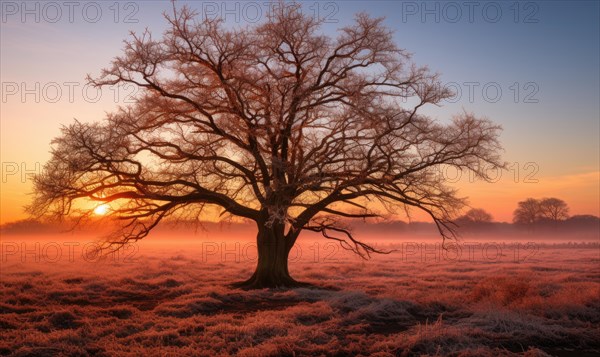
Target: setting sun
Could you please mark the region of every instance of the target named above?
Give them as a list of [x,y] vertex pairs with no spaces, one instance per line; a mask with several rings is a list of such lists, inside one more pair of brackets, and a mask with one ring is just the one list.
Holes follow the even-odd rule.
[[106,204],[101,204],[94,209],[94,213],[97,215],[105,215],[109,210],[109,206]]

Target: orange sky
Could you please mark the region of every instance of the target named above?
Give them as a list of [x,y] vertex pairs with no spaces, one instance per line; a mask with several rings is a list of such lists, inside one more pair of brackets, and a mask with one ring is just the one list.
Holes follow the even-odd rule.
[[[514,172],[504,171],[498,182],[488,183],[479,181],[471,182],[466,174],[454,185],[460,188],[460,194],[469,198],[470,207],[484,208],[493,214],[495,221],[511,221],[513,211],[519,201],[527,197],[541,198],[546,197],[558,197],[566,200],[571,209],[571,214],[589,214],[600,215],[600,175],[598,171],[579,174],[558,176],[534,176],[539,182],[524,183],[522,178],[515,183],[514,179]],[[4,166],[2,176],[0,224],[26,218],[21,208],[28,203],[31,183],[27,176],[23,177],[21,168],[11,163]],[[412,211],[414,220],[428,220],[426,215]],[[35,172],[35,165],[26,162],[25,169]]]

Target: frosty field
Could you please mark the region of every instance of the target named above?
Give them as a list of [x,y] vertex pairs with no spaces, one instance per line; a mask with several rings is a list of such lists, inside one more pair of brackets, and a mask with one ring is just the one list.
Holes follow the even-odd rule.
[[461,259],[456,259],[456,251],[440,249],[437,241],[394,243],[395,252],[365,261],[324,242],[304,242],[289,268],[296,279],[314,284],[315,288],[246,291],[228,288],[228,284],[248,277],[252,272],[255,258],[250,241],[235,242],[222,239],[169,242],[153,239],[102,260],[83,255],[84,247],[55,240],[36,241],[3,236],[0,281],[0,355],[21,356],[199,355],[204,356],[236,355],[241,356],[356,355],[396,356],[431,355],[476,356],[516,355],[535,356],[594,356],[600,353],[600,260],[598,244],[544,244],[504,243],[484,246],[485,242],[462,249]]

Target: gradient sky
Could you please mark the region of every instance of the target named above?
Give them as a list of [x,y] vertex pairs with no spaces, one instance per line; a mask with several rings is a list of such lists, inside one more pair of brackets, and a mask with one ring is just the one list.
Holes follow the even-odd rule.
[[[441,107],[429,108],[428,113],[442,121],[463,110],[489,117],[503,126],[502,142],[505,148],[504,160],[513,163],[512,170],[503,172],[496,183],[470,182],[466,172],[456,184],[461,187],[461,195],[470,197],[471,206],[486,208],[497,220],[510,221],[517,202],[527,197],[560,197],[570,205],[572,214],[600,214],[600,123],[599,1],[491,2],[475,2],[371,1],[317,2],[303,2],[305,12],[332,20],[323,26],[323,32],[333,35],[336,28],[351,23],[354,12],[365,11],[374,16],[386,16],[385,23],[394,30],[398,45],[414,54],[414,61],[441,73],[442,82],[459,91],[461,96]],[[117,93],[106,88],[95,103],[95,89],[84,92],[85,74],[96,74],[121,52],[123,38],[127,38],[130,30],[139,31],[147,27],[157,36],[166,28],[161,13],[172,5],[168,2],[122,2],[115,6],[113,2],[77,2],[72,11],[62,2],[19,2],[3,1],[0,10],[0,75],[2,84],[0,103],[0,159],[2,163],[0,223],[25,218],[21,208],[29,201],[30,182],[23,178],[23,169],[33,171],[49,158],[49,142],[59,134],[60,125],[69,123],[75,118],[84,122],[98,121],[124,101],[132,88],[124,88]],[[193,1],[188,3],[205,15],[221,14],[231,26],[243,26],[265,17],[268,7],[264,2],[209,2]]]

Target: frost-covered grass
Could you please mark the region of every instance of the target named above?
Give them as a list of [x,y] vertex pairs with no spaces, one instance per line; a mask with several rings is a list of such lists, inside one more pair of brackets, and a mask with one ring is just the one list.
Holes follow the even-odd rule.
[[28,356],[81,355],[162,356],[196,355],[215,356],[372,355],[539,356],[592,356],[600,353],[600,254],[597,246],[584,248],[541,246],[534,256],[517,261],[507,251],[494,259],[442,260],[400,251],[365,261],[333,248],[308,244],[302,248],[303,256],[290,264],[292,275],[299,280],[310,282],[320,287],[309,289],[244,291],[228,288],[229,283],[248,277],[253,269],[252,254],[246,254],[240,259],[233,254],[222,257],[211,248],[208,255],[185,242],[141,244],[135,254],[99,262],[84,261],[76,253],[71,262],[65,249],[57,262],[32,262],[34,254],[26,255],[24,263],[19,254],[3,256],[0,274],[0,355]]

